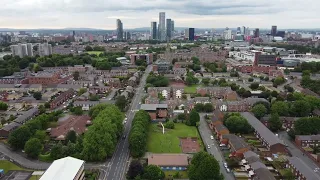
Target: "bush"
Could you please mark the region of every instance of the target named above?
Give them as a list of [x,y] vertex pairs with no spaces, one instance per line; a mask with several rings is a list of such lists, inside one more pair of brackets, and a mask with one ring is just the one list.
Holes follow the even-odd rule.
[[170,129],[174,129],[175,125],[174,122],[170,121],[166,123],[165,123],[164,127]]

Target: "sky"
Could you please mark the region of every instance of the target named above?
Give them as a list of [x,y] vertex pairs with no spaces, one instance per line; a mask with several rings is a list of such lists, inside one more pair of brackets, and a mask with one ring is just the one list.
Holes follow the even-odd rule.
[[111,30],[116,28],[116,19],[121,19],[123,23],[124,29],[129,29],[143,27],[150,27],[151,21],[159,21],[159,12],[166,12],[166,18],[174,19],[176,27],[215,28],[235,27],[244,26],[252,28],[266,28],[270,29],[272,25],[277,25],[278,29],[301,28],[320,28],[320,18],[318,9],[320,6],[320,0],[1,0],[0,13],[0,28],[34,29],[39,28],[48,28],[52,29],[67,28],[94,28]]

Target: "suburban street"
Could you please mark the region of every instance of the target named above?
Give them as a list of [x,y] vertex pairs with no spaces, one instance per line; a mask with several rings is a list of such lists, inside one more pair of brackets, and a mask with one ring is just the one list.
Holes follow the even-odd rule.
[[131,129],[132,121],[139,106],[139,102],[140,102],[143,94],[145,83],[146,85],[146,79],[152,68],[153,67],[149,65],[146,70],[144,74],[140,80],[140,85],[136,88],[136,92],[133,98],[131,105],[131,107],[127,113],[127,122],[125,125],[124,129],[124,133],[122,133],[126,136],[125,140],[121,139],[117,146],[114,154],[113,155],[106,168],[106,173],[103,179],[106,180],[120,180],[125,179],[125,176],[126,170],[129,165],[129,156],[130,158],[129,146],[128,137]]
[[[220,153],[219,145],[214,138],[214,140],[211,140],[210,136],[212,135],[211,131],[204,117],[205,115],[205,113],[200,113],[200,120],[199,131],[202,138],[204,142],[203,142],[205,147],[206,147],[208,153],[214,156],[217,161],[218,161],[220,166],[220,170],[226,180],[233,180],[234,178],[234,176],[230,173],[227,172],[223,164],[225,161],[225,160],[221,152]],[[207,145],[210,145],[211,148],[209,149],[208,150]]]
[[[303,152],[295,146],[295,144],[291,141],[289,136],[288,135],[286,131],[285,131],[278,133],[279,138],[283,141],[283,143],[287,145],[287,149],[289,150],[293,157],[297,157],[299,158],[312,169],[315,170],[316,168],[320,168],[314,163],[314,161],[307,156],[302,154],[304,153]],[[317,174],[320,175],[320,173],[318,170]]]

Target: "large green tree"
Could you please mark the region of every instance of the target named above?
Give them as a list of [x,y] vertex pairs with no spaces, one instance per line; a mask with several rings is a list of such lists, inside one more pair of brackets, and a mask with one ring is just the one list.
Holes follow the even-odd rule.
[[142,175],[143,171],[143,167],[139,160],[132,160],[129,167],[127,174],[127,178],[129,179],[133,179],[139,175]]
[[254,106],[251,111],[252,111],[252,112],[255,116],[256,117],[259,119],[264,116],[267,112],[267,108],[262,104],[258,104]]
[[205,152],[202,151],[194,155],[189,166],[188,171],[188,175],[190,180],[203,180],[207,179],[214,180],[221,180],[223,179],[223,175],[220,172],[220,167],[218,162],[214,157],[209,154]]
[[300,117],[304,117],[309,115],[311,112],[311,108],[310,104],[306,101],[302,100],[297,100],[299,101],[294,101],[292,104],[291,108],[290,109],[290,114],[294,116]]
[[23,149],[25,145],[25,144],[29,139],[31,137],[31,133],[29,128],[26,126],[22,126],[15,130],[11,133],[10,134],[8,138],[8,142],[13,149]]
[[26,143],[24,147],[24,150],[27,155],[32,158],[37,158],[40,153],[41,152],[43,147],[40,140],[36,138],[32,138],[30,139],[26,142]]
[[69,140],[71,143],[75,143],[77,139],[77,135],[75,131],[74,130],[70,130],[67,134],[65,140],[68,144]]
[[189,122],[191,126],[195,126],[198,124],[196,123],[200,121],[200,117],[199,113],[195,110],[194,109],[190,112],[189,121]]
[[282,127],[282,121],[280,119],[278,114],[274,113],[273,113],[270,118],[268,122],[269,129],[274,132],[275,132],[281,129]]
[[125,96],[119,96],[116,100],[115,105],[122,111],[124,111],[127,105],[127,100]]
[[5,103],[1,101],[0,102],[0,110],[2,110],[6,111],[8,109],[8,105]]
[[245,134],[250,132],[252,128],[251,127],[249,123],[248,123],[246,119],[239,115],[235,114],[230,116],[225,120],[225,124],[227,128],[228,128],[230,132],[234,133],[238,133]]
[[42,99],[42,95],[41,92],[35,92],[34,91],[33,96],[36,100],[41,100]]
[[165,178],[165,174],[164,173],[160,168],[159,166],[153,165],[148,165],[148,166],[144,168],[143,179],[152,180],[161,180]]
[[279,114],[281,116],[287,116],[289,113],[289,107],[287,102],[281,101],[277,101],[273,103],[271,107],[271,112],[274,113]]

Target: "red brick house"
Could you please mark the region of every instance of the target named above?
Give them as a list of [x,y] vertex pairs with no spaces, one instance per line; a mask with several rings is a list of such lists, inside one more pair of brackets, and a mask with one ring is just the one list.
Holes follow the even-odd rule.
[[168,105],[166,104],[142,104],[140,109],[145,111],[148,112],[151,118],[151,120],[155,120],[164,121],[168,116]]
[[241,138],[233,134],[224,134],[226,135],[222,135],[222,140],[223,144],[225,144],[229,147],[231,152],[230,156],[242,158],[244,157],[244,153],[250,150],[249,147],[249,145]]
[[220,140],[222,137],[222,135],[225,135],[230,133],[227,127],[226,128],[223,124],[219,124],[215,126],[214,125],[214,130]]
[[288,161],[286,165],[286,168],[290,168],[294,175],[295,175],[296,179],[303,180],[319,180],[320,178],[320,176],[303,161],[300,158],[296,157],[290,157],[289,156]]
[[62,93],[52,101],[50,103],[50,109],[52,110],[59,106],[64,102],[70,98],[75,94],[75,91],[72,89],[70,89]]
[[308,147],[313,147],[320,146],[320,135],[298,135],[300,136],[295,136],[295,143],[299,146],[303,148]]
[[213,116],[212,116],[210,124],[209,123],[210,129],[212,129],[213,131],[214,127],[215,126],[221,124],[223,124],[223,121],[224,115],[222,111],[219,110],[221,109],[217,109],[213,112]]
[[227,100],[232,101],[237,100],[237,94],[234,90],[233,92],[230,87],[199,87],[201,88],[197,88],[197,94],[200,94],[202,96],[209,95],[211,97]]

